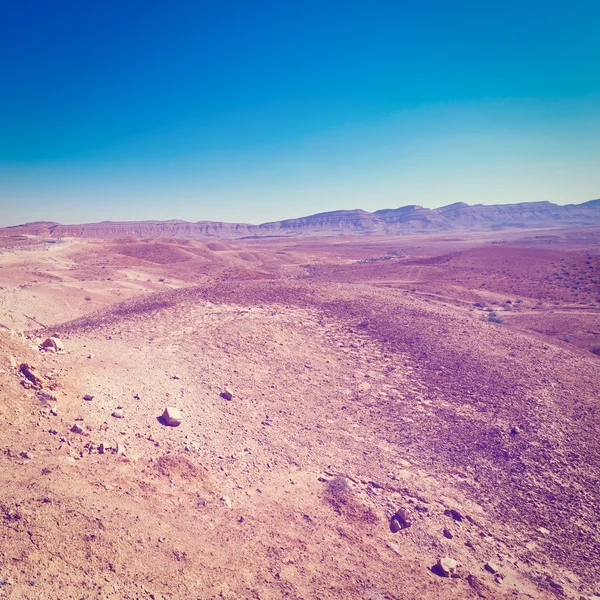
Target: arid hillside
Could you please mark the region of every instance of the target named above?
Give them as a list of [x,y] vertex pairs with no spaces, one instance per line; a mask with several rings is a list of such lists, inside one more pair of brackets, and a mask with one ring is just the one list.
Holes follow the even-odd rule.
[[328,238],[199,241],[175,237],[86,239],[68,237],[49,243],[35,237],[4,245],[0,254],[0,414],[5,424],[0,437],[0,598],[205,599],[210,598],[410,600],[414,599],[591,598],[600,594],[600,442],[600,229],[589,227],[532,231]]
[[222,239],[288,238],[324,236],[368,236],[461,231],[495,231],[519,228],[528,229],[600,226],[600,198],[579,204],[557,205],[550,202],[530,202],[514,204],[488,205],[479,204],[471,205],[460,202],[434,209],[411,205],[368,212],[360,209],[326,212],[303,217],[265,223],[259,225],[205,221],[191,222],[180,220],[159,221],[105,222],[74,225],[66,225],[54,222],[35,222],[9,227],[0,228],[0,238],[17,239],[23,236],[41,236],[52,239],[71,238],[142,238],[163,237],[205,240],[213,238]]

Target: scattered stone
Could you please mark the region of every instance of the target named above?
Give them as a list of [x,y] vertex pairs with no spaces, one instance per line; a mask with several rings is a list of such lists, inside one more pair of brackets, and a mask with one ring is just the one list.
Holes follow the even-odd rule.
[[443,535],[448,539],[453,539],[453,537],[454,537],[452,533],[449,529],[445,528],[443,531]]
[[64,353],[64,347],[62,341],[57,337],[48,337],[41,345],[42,349],[59,353]]
[[233,397],[233,393],[231,389],[228,387],[226,387],[224,391],[221,394],[222,397],[226,400],[231,401]]
[[162,415],[162,418],[166,424],[170,426],[175,427],[179,426],[182,422],[183,418],[181,413],[178,408],[170,407],[166,407]]
[[122,410],[116,409],[118,410],[113,411],[112,416],[114,418],[121,419],[125,416]]
[[457,573],[458,565],[457,560],[450,558],[447,557],[438,559],[437,564],[438,569],[442,576],[446,577],[450,577]]
[[78,434],[82,434],[83,433],[83,429],[77,424],[74,424],[71,429],[71,432]]
[[495,575],[499,572],[499,570],[497,566],[491,562],[488,561],[484,566],[485,569],[489,572]]
[[92,401],[94,398],[94,396],[89,394],[87,394],[83,396],[83,399],[86,401]]
[[404,508],[400,508],[395,514],[393,518],[395,518],[403,528],[407,528],[411,526],[412,522],[411,516],[409,511]]
[[43,390],[38,390],[40,391],[37,391],[36,395],[40,401],[45,402],[55,402],[58,400],[57,399],[54,395],[47,391]]

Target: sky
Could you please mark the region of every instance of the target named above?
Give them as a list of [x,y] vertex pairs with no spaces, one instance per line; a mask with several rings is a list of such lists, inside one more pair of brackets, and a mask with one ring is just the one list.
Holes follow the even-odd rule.
[[0,226],[42,220],[77,223],[111,220],[184,219],[259,223],[331,210],[359,208],[373,210],[416,204],[432,208],[460,201],[487,204],[549,200],[560,204],[577,203],[600,197],[600,4],[597,0],[484,2],[480,0],[252,1],[107,0],[96,3],[67,0],[49,2],[23,0],[3,4],[0,31]]

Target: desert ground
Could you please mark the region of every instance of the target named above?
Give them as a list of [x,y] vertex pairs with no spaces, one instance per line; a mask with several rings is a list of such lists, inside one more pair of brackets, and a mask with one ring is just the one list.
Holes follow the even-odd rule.
[[[600,227],[391,236],[204,241],[173,239],[99,239],[17,236],[0,239],[0,599],[347,599],[376,600],[511,598],[591,598],[600,594]],[[180,410],[183,422],[173,428],[161,416],[167,406]],[[56,347],[41,348],[47,338],[59,339]]]

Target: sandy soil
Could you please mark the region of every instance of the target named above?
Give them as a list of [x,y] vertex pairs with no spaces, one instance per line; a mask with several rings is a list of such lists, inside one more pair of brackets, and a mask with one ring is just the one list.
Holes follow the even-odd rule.
[[[41,242],[8,247],[0,254],[0,451],[0,598],[262,598],[358,598],[366,600],[434,598],[580,598],[600,594],[599,481],[600,357],[591,351],[600,341],[600,232],[585,227],[585,236],[571,229],[537,237],[519,232],[452,237],[425,236],[373,239],[198,242],[167,239]],[[184,419],[179,427],[167,427],[160,417],[166,406],[178,407]],[[65,346],[65,353],[41,352],[39,343],[55,333]],[[441,558],[453,558],[459,565],[454,577],[445,577],[435,564]],[[391,517],[400,509],[407,511],[410,526],[391,532]]]

